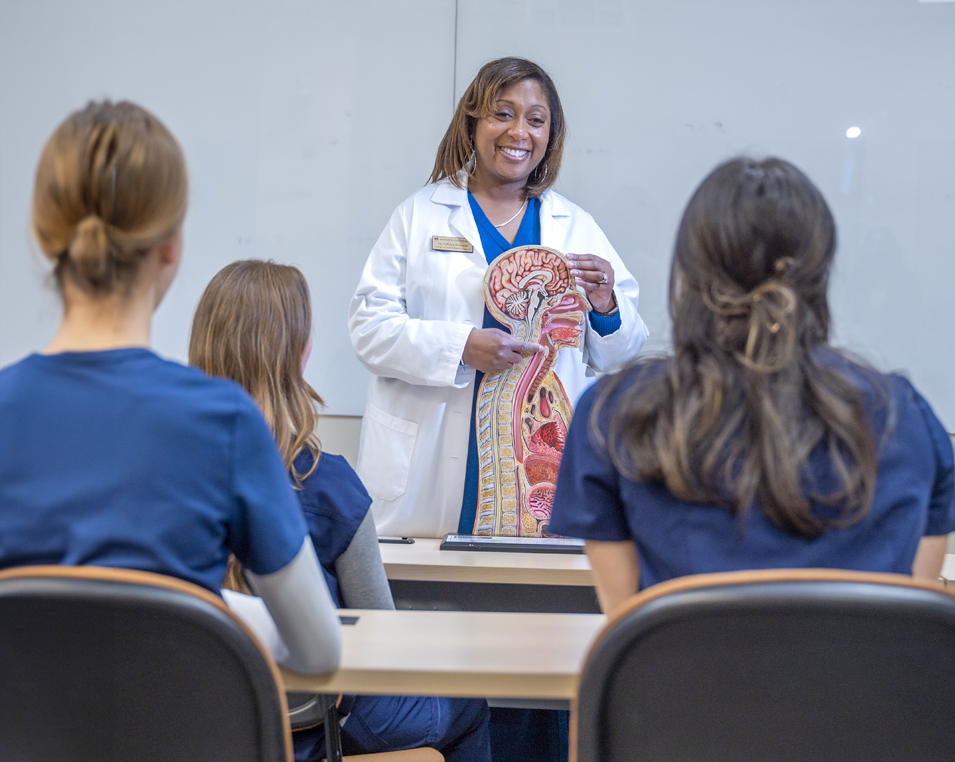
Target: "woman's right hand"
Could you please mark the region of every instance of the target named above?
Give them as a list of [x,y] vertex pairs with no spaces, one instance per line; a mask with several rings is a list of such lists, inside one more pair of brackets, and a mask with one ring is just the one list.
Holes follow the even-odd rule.
[[546,348],[539,344],[516,340],[509,334],[496,328],[473,329],[467,339],[462,358],[464,364],[486,373],[493,371],[505,370],[521,360],[524,354],[546,352]]

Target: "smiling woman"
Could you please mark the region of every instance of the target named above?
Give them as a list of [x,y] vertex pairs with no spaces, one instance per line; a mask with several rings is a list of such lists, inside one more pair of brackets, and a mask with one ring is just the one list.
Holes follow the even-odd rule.
[[[349,311],[349,330],[359,360],[374,374],[369,387],[357,469],[374,502],[372,508],[380,534],[437,537],[449,532],[475,533],[480,476],[489,477],[479,466],[488,447],[506,450],[507,442],[491,442],[489,433],[478,443],[475,400],[485,373],[503,371],[519,364],[548,368],[572,405],[591,383],[594,371],[612,371],[634,358],[646,340],[647,330],[637,311],[638,286],[591,216],[551,190],[559,174],[566,132],[563,108],[554,83],[544,70],[526,59],[504,58],[485,64],[464,93],[438,150],[429,184],[398,207],[369,256]],[[489,263],[506,251],[522,246],[552,249],[565,257],[587,317],[577,344],[557,350],[549,339],[522,340],[485,308],[484,282]],[[495,524],[494,533],[509,535],[547,535],[549,514],[534,521]],[[517,481],[510,489],[540,491],[541,487]]]
[[[552,79],[536,64],[517,57],[486,63],[464,93],[438,150],[430,183],[398,206],[371,252],[350,307],[349,330],[358,358],[372,373],[363,423],[357,470],[373,500],[372,508],[379,534],[436,537],[449,532],[547,536],[556,473],[572,406],[592,381],[593,372],[615,370],[635,357],[648,336],[637,310],[638,286],[591,216],[551,190],[559,175],[566,131],[563,108]],[[567,758],[566,717],[494,708],[491,715],[492,759],[550,762]],[[509,322],[497,299],[510,304]],[[486,307],[485,284],[493,312]]]

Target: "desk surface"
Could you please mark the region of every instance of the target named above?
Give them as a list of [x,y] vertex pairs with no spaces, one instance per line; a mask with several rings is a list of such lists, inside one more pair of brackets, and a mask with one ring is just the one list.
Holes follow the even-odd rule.
[[417,538],[412,545],[380,543],[379,547],[388,579],[393,580],[549,585],[586,586],[590,587],[594,584],[589,561],[584,554],[558,554],[453,550],[439,551],[441,539]]
[[318,692],[396,695],[431,695],[560,700],[569,700],[575,694],[576,681],[594,639],[607,620],[599,614],[534,614],[428,611],[383,611],[349,610],[344,613],[360,616],[357,624],[343,627],[343,650],[340,670],[329,675],[309,676],[282,670],[286,689]]

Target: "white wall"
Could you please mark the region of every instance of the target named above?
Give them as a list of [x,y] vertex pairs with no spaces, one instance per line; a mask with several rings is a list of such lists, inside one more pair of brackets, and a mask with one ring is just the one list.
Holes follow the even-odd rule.
[[426,183],[436,148],[453,110],[454,3],[443,0],[334,2],[307,0],[166,0],[156,3],[115,0],[36,0],[0,3],[0,364],[6,364],[45,344],[56,328],[60,306],[43,279],[44,267],[29,249],[28,220],[33,173],[44,142],[66,114],[92,98],[132,99],[157,113],[183,144],[190,170],[190,207],[185,226],[186,247],[182,270],[154,323],[154,342],[159,352],[184,360],[192,312],[206,283],[223,265],[242,257],[270,258],[300,266],[313,287],[315,346],[306,376],[328,402],[330,412],[361,414],[367,375],[355,358],[346,331],[347,306],[367,254],[398,201]]
[[[717,163],[740,153],[781,156],[798,164],[823,191],[836,217],[840,242],[830,297],[837,340],[885,370],[904,369],[933,404],[950,431],[955,431],[955,298],[955,3],[919,3],[914,0],[719,0],[670,0],[662,2],[527,0],[459,0],[456,91],[460,93],[484,61],[502,55],[524,55],[543,64],[558,84],[571,132],[558,190],[591,212],[641,284],[641,311],[651,330],[650,348],[666,347],[669,330],[665,297],[671,250],[681,211],[696,185]],[[852,141],[845,136],[849,126],[860,126],[863,135]]]
[[[955,430],[955,350],[950,335],[955,316],[955,30],[955,3],[920,3],[913,0],[810,0],[768,3],[758,0],[404,0],[364,0],[348,3],[313,0],[168,0],[162,4],[116,0],[0,2],[0,365],[45,344],[57,324],[58,305],[42,281],[43,268],[29,252],[27,227],[32,174],[43,142],[66,113],[92,97],[134,98],[159,114],[182,141],[190,165],[192,190],[183,272],[155,321],[156,346],[167,355],[183,359],[192,309],[210,276],[228,261],[252,255],[300,264],[312,284],[316,319],[315,349],[306,374],[338,416],[361,414],[367,375],[355,359],[344,327],[347,304],[368,251],[396,204],[425,182],[456,99],[482,63],[496,56],[521,53],[539,61],[553,74],[562,95],[571,133],[559,191],[593,213],[642,285],[642,310],[657,348],[667,346],[666,280],[673,235],[683,206],[696,184],[717,162],[740,152],[781,155],[801,165],[823,190],[836,215],[841,242],[832,294],[837,339],[884,369],[906,369],[951,430]],[[844,135],[855,124],[864,131],[854,142]]]

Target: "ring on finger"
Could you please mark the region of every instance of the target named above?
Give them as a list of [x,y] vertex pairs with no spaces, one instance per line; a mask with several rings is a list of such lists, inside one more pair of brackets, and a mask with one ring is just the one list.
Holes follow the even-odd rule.
[[609,279],[607,273],[603,271],[602,275],[602,279],[598,282],[602,285],[608,283]]

